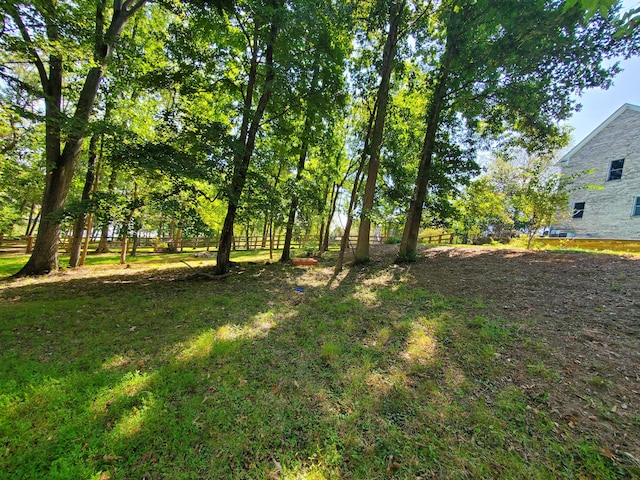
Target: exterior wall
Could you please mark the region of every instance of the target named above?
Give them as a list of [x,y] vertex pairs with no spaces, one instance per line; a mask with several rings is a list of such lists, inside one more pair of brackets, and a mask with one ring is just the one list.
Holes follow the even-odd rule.
[[[640,216],[632,216],[635,198],[640,196],[640,108],[629,106],[573,154],[569,154],[561,163],[563,174],[574,175],[593,169],[593,173],[581,176],[574,181],[574,187],[585,187],[589,185],[596,185],[603,188],[599,189],[578,188],[570,195],[569,205],[571,211],[575,202],[586,202],[583,217],[574,219],[570,216],[555,227],[570,232],[578,238],[640,239]],[[607,181],[611,161],[625,159],[621,179]]]

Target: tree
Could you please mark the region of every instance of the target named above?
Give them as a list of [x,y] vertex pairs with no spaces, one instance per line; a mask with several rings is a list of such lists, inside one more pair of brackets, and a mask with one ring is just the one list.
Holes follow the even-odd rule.
[[605,67],[603,61],[617,55],[628,55],[638,48],[637,37],[615,37],[620,21],[613,13],[605,17],[599,13],[588,15],[578,6],[568,8],[542,1],[524,2],[517,0],[471,0],[463,2],[443,2],[439,8],[436,31],[442,32],[442,37],[433,39],[440,48],[429,45],[429,52],[440,51],[434,66],[425,118],[426,127],[418,172],[403,234],[399,255],[399,260],[412,260],[415,256],[424,203],[431,177],[438,133],[449,119],[463,119],[465,127],[484,137],[498,136],[507,128],[518,130],[533,143],[544,144],[545,138],[556,133],[555,121],[569,117],[575,106],[574,94],[595,86],[608,87],[612,77],[618,70],[617,66]]
[[[247,47],[250,53],[249,64],[249,72],[247,77],[240,126],[232,164],[232,175],[227,194],[228,203],[227,211],[220,236],[215,273],[220,276],[226,274],[229,268],[234,231],[234,223],[240,200],[247,178],[247,174],[255,147],[256,139],[265,110],[272,94],[276,72],[274,62],[274,51],[279,30],[282,12],[277,10],[283,6],[274,1],[262,15],[252,19],[236,17],[239,28],[245,32]],[[264,73],[259,72],[259,61],[264,54]],[[248,31],[243,23],[248,20],[253,23]]]
[[454,230],[461,235],[465,244],[483,235],[492,234],[500,238],[505,230],[513,227],[513,221],[509,215],[507,204],[507,197],[504,192],[498,191],[488,176],[484,175],[474,180],[460,197],[455,200],[454,204],[458,212],[454,225]]
[[[298,54],[291,57],[293,61],[288,70],[294,73],[294,80],[285,92],[290,91],[294,95],[280,95],[279,102],[285,100],[288,105],[300,105],[295,110],[303,114],[294,116],[299,116],[297,132],[293,134],[299,144],[295,150],[297,157],[295,169],[295,178],[290,186],[291,196],[283,249],[280,261],[288,261],[290,257],[290,247],[295,223],[301,197],[300,192],[303,182],[303,174],[313,149],[332,137],[331,131],[338,122],[346,98],[343,91],[345,58],[349,47],[348,20],[340,17],[341,11],[328,2],[323,2],[307,4],[301,1],[301,6],[306,5],[308,10],[302,13],[307,20],[299,23],[305,30],[288,33],[288,37],[299,36]],[[290,50],[294,50],[294,40],[288,40]],[[314,25],[309,29],[309,19]]]
[[35,123],[18,115],[15,109],[27,112],[33,107],[31,98],[26,97],[18,98],[13,97],[14,92],[7,91],[0,93],[0,244],[5,235],[12,235],[15,226],[21,222],[27,211],[29,211],[29,219],[25,231],[25,236],[29,236],[35,227],[36,219],[39,214],[38,210],[44,178],[42,172],[42,149],[38,143],[38,139],[42,132]]
[[[38,92],[44,104],[46,167],[47,171],[40,223],[33,253],[25,266],[18,272],[17,276],[42,274],[57,270],[58,266],[57,252],[60,227],[51,216],[64,207],[83,143],[88,123],[103,74],[125,25],[145,4],[147,0],[113,0],[110,23],[106,24],[105,18],[108,13],[107,1],[64,3],[52,3],[45,0],[32,2],[6,2],[1,6],[6,23],[1,46],[7,53],[3,60],[2,77],[24,89]],[[26,80],[16,77],[17,71],[10,66],[22,62],[29,62],[37,72],[39,86],[28,84]],[[81,87],[75,82],[65,82],[65,68],[72,72],[78,67],[73,62],[87,66]],[[75,111],[68,118],[63,108],[63,97],[75,99]],[[77,91],[64,92],[64,86],[68,84]],[[79,49],[70,47],[75,44],[81,45]]]
[[387,110],[391,80],[400,33],[400,28],[407,2],[403,0],[398,0],[391,3],[388,8],[388,30],[384,45],[382,62],[380,68],[380,81],[375,100],[374,120],[366,153],[367,157],[367,177],[362,204],[357,244],[355,254],[356,261],[362,262],[369,260],[369,251],[371,224],[371,215],[375,197],[378,172],[380,165],[380,156]]
[[562,176],[556,165],[558,158],[557,151],[531,154],[521,148],[512,148],[496,156],[487,173],[487,178],[493,187],[496,194],[504,198],[506,208],[513,223],[514,227],[524,232],[527,236],[527,248],[531,248],[536,234],[540,233],[542,228],[550,225],[561,216],[566,214],[567,203],[573,178]]

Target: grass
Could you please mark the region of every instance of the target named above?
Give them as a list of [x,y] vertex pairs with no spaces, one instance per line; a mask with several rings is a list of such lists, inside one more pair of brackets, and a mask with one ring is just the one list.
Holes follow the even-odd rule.
[[[391,266],[356,267],[333,279],[329,268],[302,269],[280,264],[251,264],[269,259],[265,252],[234,258],[245,262],[235,275],[222,281],[203,281],[190,277],[181,255],[139,256],[129,269],[104,265],[116,262],[115,256],[92,257],[83,272],[8,282],[0,287],[0,479],[250,478],[313,479],[354,478],[621,478],[634,476],[603,454],[593,441],[556,424],[544,409],[544,398],[535,398],[516,384],[498,381],[517,373],[504,356],[508,348],[529,349],[536,356],[533,343],[519,337],[519,326],[486,315],[476,298],[466,303],[426,291],[410,282],[409,267]],[[20,267],[19,257],[0,257],[0,272],[12,272]],[[542,362],[528,366],[528,375],[554,376]],[[193,267],[210,265],[213,261],[192,259]]]

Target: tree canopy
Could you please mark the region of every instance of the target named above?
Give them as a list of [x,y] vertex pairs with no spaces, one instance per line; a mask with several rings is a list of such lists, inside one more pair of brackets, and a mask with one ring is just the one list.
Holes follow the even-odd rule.
[[[620,67],[610,60],[637,54],[639,46],[638,11],[622,12],[618,0],[474,0],[314,1],[262,0],[162,2],[155,4],[140,0],[84,2],[10,1],[0,4],[3,20],[0,61],[0,234],[13,235],[21,224],[28,236],[39,218],[35,250],[21,275],[40,274],[58,269],[57,247],[60,236],[74,229],[79,239],[95,216],[95,228],[127,236],[142,231],[175,235],[210,234],[219,238],[217,274],[226,273],[235,236],[262,235],[264,246],[277,231],[286,235],[282,260],[288,260],[291,237],[302,232],[317,234],[320,251],[325,248],[339,218],[353,219],[359,227],[356,259],[367,261],[371,233],[378,228],[402,237],[399,259],[414,259],[420,229],[429,225],[450,225],[461,218],[469,234],[485,227],[473,218],[491,212],[507,226],[515,217],[498,209],[503,193],[490,192],[485,179],[470,183],[479,172],[477,153],[515,142],[533,158],[546,158],[559,134],[558,124],[579,108],[575,95],[589,88],[608,87]],[[471,195],[483,200],[460,214],[460,200]]]

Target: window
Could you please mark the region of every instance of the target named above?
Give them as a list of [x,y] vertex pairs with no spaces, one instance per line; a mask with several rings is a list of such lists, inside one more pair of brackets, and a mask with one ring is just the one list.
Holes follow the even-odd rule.
[[621,179],[624,163],[624,159],[617,160],[611,161],[608,177],[607,179],[608,181]]
[[640,216],[640,197],[636,197],[635,199],[634,206],[632,214],[634,216]]
[[584,213],[585,203],[586,202],[575,202],[574,205],[573,211],[572,218],[582,218]]

